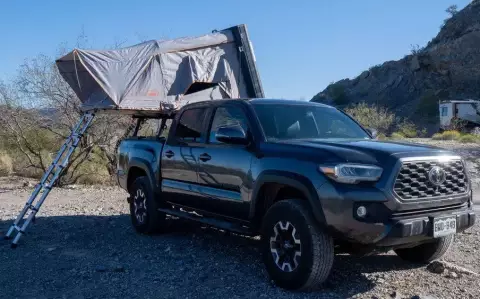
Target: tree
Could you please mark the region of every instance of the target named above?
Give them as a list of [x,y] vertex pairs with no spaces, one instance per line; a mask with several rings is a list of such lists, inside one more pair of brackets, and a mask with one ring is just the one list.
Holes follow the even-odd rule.
[[[68,136],[82,114],[80,101],[70,87],[63,79],[54,63],[54,58],[43,55],[40,55],[32,59],[27,60],[20,68],[17,74],[9,84],[0,82],[0,105],[2,109],[0,117],[0,129],[5,139],[10,141],[9,145],[16,152],[23,156],[26,162],[26,167],[36,169],[38,173],[45,171],[48,167],[53,156]],[[100,115],[96,116],[85,138],[70,160],[70,167],[66,169],[60,183],[65,184],[76,183],[82,176],[86,176],[90,174],[77,172],[83,163],[99,156],[106,161],[105,165],[110,175],[114,175],[116,164],[116,155],[115,151],[118,140],[130,121],[129,117],[114,115]],[[61,50],[59,56],[67,51]]]
[[456,5],[450,5],[446,10],[446,12],[450,14],[451,17],[455,16],[458,12],[458,6]]

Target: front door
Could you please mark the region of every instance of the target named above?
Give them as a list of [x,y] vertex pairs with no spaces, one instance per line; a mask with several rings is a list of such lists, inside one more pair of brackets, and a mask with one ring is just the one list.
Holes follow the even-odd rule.
[[168,139],[163,150],[161,159],[162,187],[162,193],[166,198],[167,201],[190,207],[195,207],[198,205],[197,170],[198,165],[197,152],[203,149],[205,140],[204,127],[204,121],[207,114],[207,108],[202,107],[185,110],[180,116],[176,128],[171,128],[173,136]]
[[206,146],[202,149],[197,149],[198,157],[198,184],[203,197],[201,205],[202,209],[223,215],[240,219],[248,219],[249,205],[247,191],[251,181],[250,170],[253,155],[245,145],[237,145],[225,144],[217,140],[215,136],[218,128],[224,126],[241,126],[245,132],[249,132],[249,124],[242,106],[235,104],[229,104],[217,107],[213,112],[213,119],[207,135]]

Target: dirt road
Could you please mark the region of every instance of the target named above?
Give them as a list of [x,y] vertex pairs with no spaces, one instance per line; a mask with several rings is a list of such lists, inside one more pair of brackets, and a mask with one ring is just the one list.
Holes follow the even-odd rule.
[[[416,295],[431,298],[477,298],[480,293],[480,278],[475,276],[449,273],[435,274],[428,271],[425,266],[414,265],[403,262],[392,253],[371,257],[337,256],[332,274],[323,291],[312,293],[299,293],[287,292],[273,286],[266,278],[257,248],[259,240],[233,235],[172,219],[171,233],[154,236],[137,235],[131,228],[124,192],[117,188],[92,187],[85,189],[55,189],[43,207],[35,224],[31,226],[18,249],[11,250],[7,241],[0,242],[0,298],[370,298],[411,298]],[[477,257],[480,246],[480,225],[458,236],[452,249],[444,259],[480,273],[480,262]],[[32,188],[16,189],[15,182],[0,183],[0,217],[0,231],[5,231],[24,203]]]

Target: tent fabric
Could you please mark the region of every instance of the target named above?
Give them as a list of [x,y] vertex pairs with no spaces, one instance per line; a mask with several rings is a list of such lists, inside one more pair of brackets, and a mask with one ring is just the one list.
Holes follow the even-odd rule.
[[195,94],[186,94],[190,87],[197,82],[212,83],[216,87],[197,92],[200,95],[208,95],[208,99],[238,98],[247,97],[247,91],[241,69],[241,62],[238,48],[230,31],[221,31],[197,37],[187,37],[164,41],[154,40],[145,42],[129,47],[111,50],[95,50],[75,49],[55,62],[62,76],[75,92],[81,101],[83,110],[99,109],[104,110],[155,110],[166,111],[175,110],[190,102],[203,99]]

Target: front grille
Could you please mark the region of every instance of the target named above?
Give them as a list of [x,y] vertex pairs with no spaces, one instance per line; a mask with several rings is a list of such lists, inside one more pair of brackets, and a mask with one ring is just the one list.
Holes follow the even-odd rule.
[[[404,161],[396,179],[394,186],[394,192],[401,198],[407,200],[411,200],[427,198],[431,198],[463,194],[467,192],[468,185],[466,176],[464,166],[461,160],[450,160],[446,161],[431,160],[427,161]],[[446,172],[446,179],[441,185],[435,185],[430,181],[428,173],[435,165],[440,167]]]

